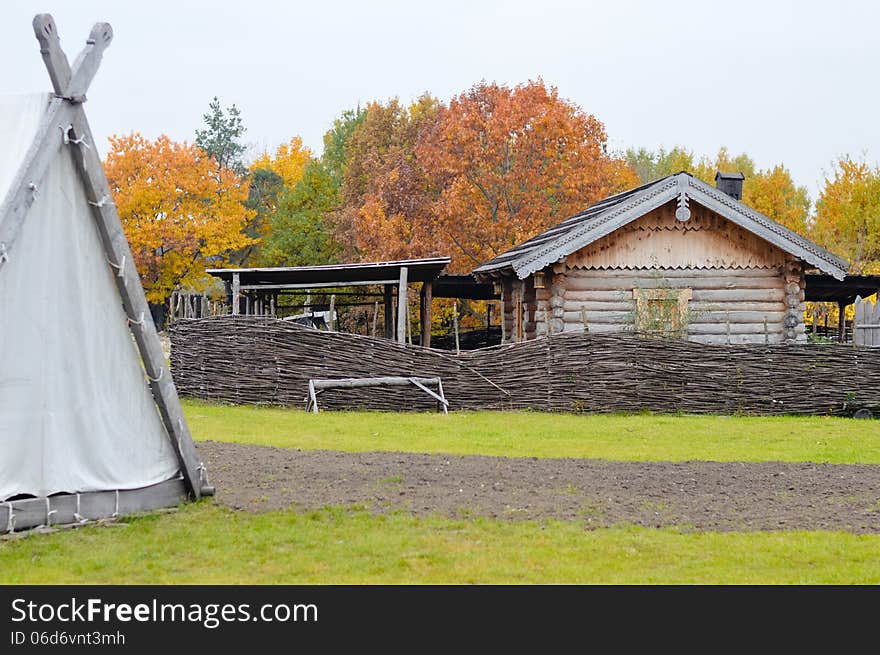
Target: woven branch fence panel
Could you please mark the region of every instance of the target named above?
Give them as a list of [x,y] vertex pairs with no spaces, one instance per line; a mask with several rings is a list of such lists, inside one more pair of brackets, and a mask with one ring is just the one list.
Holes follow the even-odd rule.
[[[239,403],[305,406],[308,379],[393,376],[441,377],[451,409],[524,409],[599,412],[651,410],[656,412],[777,414],[849,414],[861,407],[880,414],[880,350],[833,344],[715,346],[629,334],[587,334],[570,332],[526,342],[455,353],[398,344],[389,340],[338,332],[323,332],[267,317],[224,316],[176,321],[170,329],[172,371],[179,393],[197,398]],[[416,388],[363,388],[324,391],[318,400],[324,409],[432,410],[436,403]]]

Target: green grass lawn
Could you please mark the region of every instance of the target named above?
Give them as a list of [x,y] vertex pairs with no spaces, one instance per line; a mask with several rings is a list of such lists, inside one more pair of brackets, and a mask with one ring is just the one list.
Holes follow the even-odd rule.
[[407,515],[376,516],[337,509],[301,514],[285,512],[254,515],[222,509],[209,501],[183,507],[180,512],[127,519],[125,527],[88,527],[0,543],[0,581],[4,583],[178,583],[282,583],[301,584],[372,583],[880,583],[880,535],[861,536],[839,532],[685,533],[673,530],[628,527],[586,531],[577,523],[549,522],[545,524],[478,519],[415,518]]
[[716,461],[801,461],[843,463],[880,463],[880,422],[833,417],[741,417],[719,416],[549,414],[536,412],[454,412],[447,415],[428,413],[324,412],[314,416],[297,409],[219,405],[185,399],[184,408],[194,438],[292,448],[355,451],[403,451],[429,453],[472,454],[531,457],[568,457],[647,461],[711,460]]
[[[720,533],[629,527],[588,530],[580,522],[510,522],[485,518],[454,520],[440,517],[418,518],[404,514],[380,515],[338,508],[302,514],[292,511],[257,514],[231,511],[208,500],[182,507],[179,512],[125,519],[123,527],[85,527],[0,542],[0,584],[29,583],[598,583],[880,583],[880,536],[818,531],[742,532]],[[316,416],[295,410],[214,405],[188,400],[183,405],[195,438],[308,449],[381,450],[546,457],[584,457],[623,460],[763,460],[880,463],[880,423],[839,418],[766,418],[649,415],[579,415],[535,413],[457,412],[449,415],[327,412]]]

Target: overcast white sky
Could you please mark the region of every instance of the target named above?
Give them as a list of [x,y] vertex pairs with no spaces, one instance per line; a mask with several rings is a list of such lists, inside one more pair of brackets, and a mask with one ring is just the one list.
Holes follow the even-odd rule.
[[443,0],[431,2],[310,1],[306,2],[152,0],[132,2],[101,0],[4,0],[0,28],[0,94],[51,89],[30,24],[34,13],[53,13],[68,57],[73,60],[95,21],[110,21],[116,35],[89,94],[87,112],[103,153],[107,135],[133,131],[191,141],[212,96],[241,108],[254,154],[297,135],[319,153],[322,135],[339,112],[372,99],[413,98],[425,90],[445,100],[482,79],[512,84],[539,76],[606,124],[612,148],[686,145],[698,155],[716,152],[720,145],[751,154],[760,168],[783,162],[815,197],[831,161],[844,152],[876,163],[880,155],[880,2],[750,0],[674,2],[520,0],[509,2]]

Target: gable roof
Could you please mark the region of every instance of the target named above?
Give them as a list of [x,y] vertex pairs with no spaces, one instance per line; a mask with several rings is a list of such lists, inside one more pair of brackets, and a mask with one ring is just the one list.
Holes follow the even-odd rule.
[[685,172],[680,172],[607,198],[597,203],[474,269],[473,273],[481,277],[510,271],[522,279],[543,268],[560,260],[657,208],[673,200],[677,200],[680,208],[686,208],[689,201],[696,202],[792,255],[839,279],[843,279],[848,268],[848,263],[821,247],[726,194]]

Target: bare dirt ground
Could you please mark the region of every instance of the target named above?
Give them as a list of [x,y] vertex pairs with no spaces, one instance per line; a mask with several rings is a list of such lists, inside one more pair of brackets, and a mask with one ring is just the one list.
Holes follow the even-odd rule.
[[880,465],[832,465],[828,464],[680,462],[615,462],[598,460],[436,455],[389,452],[350,453],[331,451],[303,451],[203,441],[197,445],[217,492],[216,501],[233,509],[263,511],[291,508],[306,510],[332,506],[360,506],[376,512],[403,511],[419,515],[438,514],[459,518],[481,516],[513,520],[568,520],[580,522],[588,529],[623,524],[657,527],[672,526],[696,530],[843,530],[861,533],[880,533]]

